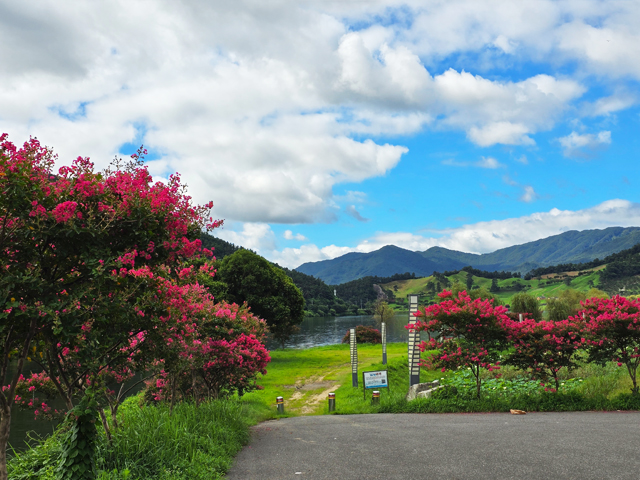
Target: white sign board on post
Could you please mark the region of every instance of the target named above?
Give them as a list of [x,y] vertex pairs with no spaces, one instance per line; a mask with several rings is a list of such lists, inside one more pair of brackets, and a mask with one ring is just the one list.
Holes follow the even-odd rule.
[[363,372],[363,392],[366,396],[366,390],[369,389],[389,388],[388,377],[388,373],[386,369],[381,371],[373,371]]

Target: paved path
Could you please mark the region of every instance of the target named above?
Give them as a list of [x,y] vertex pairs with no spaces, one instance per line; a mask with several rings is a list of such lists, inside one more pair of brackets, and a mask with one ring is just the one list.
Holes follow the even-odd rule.
[[518,416],[507,414],[392,414],[296,417],[266,422],[254,427],[251,444],[241,451],[228,475],[228,480],[324,479],[341,480],[360,479],[436,479],[440,480],[485,479],[597,479],[640,480],[640,413],[607,413],[573,412],[569,413],[533,413]]

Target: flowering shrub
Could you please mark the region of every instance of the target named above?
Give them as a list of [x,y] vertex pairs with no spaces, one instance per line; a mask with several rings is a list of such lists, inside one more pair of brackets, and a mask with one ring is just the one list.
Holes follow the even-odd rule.
[[584,319],[589,355],[589,360],[599,364],[603,364],[609,361],[616,361],[619,367],[625,365],[632,381],[632,395],[639,395],[639,388],[637,384],[637,370],[640,363],[640,299],[628,299],[617,295],[610,299],[600,298],[591,298],[581,303],[583,309],[578,314],[576,318],[580,320]]
[[[473,299],[463,290],[455,298],[450,291],[443,291],[439,296],[442,302],[427,307],[416,314],[418,319],[413,329],[430,332],[431,340],[421,342],[421,351],[436,350],[420,363],[430,368],[438,368],[444,371],[461,367],[470,368],[476,380],[476,396],[480,398],[481,388],[481,369],[495,370],[500,368],[498,358],[507,341],[506,326],[510,321],[506,314],[506,307],[494,306],[492,299]],[[407,324],[408,330],[412,326]]]
[[155,400],[169,400],[172,405],[181,398],[190,397],[199,401],[204,398],[217,398],[221,395],[237,392],[242,393],[256,388],[255,379],[259,373],[266,373],[265,366],[271,360],[263,343],[266,330],[266,323],[252,314],[246,305],[215,303],[214,298],[199,284],[176,285],[167,281],[159,291],[159,297],[167,306],[167,316],[162,317],[165,333],[160,341],[152,344],[152,353],[158,374],[154,381],[148,384],[147,398]]
[[581,332],[583,323],[577,319],[558,321],[537,321],[533,319],[526,319],[521,322],[513,321],[508,323],[508,338],[512,344],[514,349],[505,362],[530,373],[536,378],[546,380],[549,376],[554,380],[555,388],[545,387],[551,391],[557,391],[560,386],[558,372],[563,368],[571,369],[576,368],[575,355],[584,342]]
[[[360,325],[356,326],[356,339],[357,343],[365,343],[380,344],[382,341],[382,339],[380,331],[372,327]],[[348,330],[342,340],[342,344],[350,342],[350,330]]]

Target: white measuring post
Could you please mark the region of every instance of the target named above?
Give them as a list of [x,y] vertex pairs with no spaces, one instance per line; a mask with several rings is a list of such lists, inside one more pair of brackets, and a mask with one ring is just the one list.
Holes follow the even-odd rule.
[[357,352],[356,329],[351,327],[350,332],[350,351],[351,355],[352,377],[352,387],[358,387],[358,359]]
[[[408,360],[410,379],[410,386],[420,383],[420,369],[419,365],[420,359],[420,352],[419,348],[420,338],[420,333],[410,327],[408,338]],[[409,316],[408,323],[410,326],[416,324],[417,320],[414,315],[418,310],[418,295],[409,295]]]
[[386,323],[382,321],[381,326],[381,330],[382,352],[382,364],[385,365],[387,364],[387,347],[386,336],[387,338],[386,331]]

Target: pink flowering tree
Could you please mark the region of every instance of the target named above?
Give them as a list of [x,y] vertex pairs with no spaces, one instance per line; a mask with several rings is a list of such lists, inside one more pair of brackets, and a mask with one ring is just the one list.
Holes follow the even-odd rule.
[[626,367],[632,382],[632,395],[639,395],[639,388],[637,384],[637,370],[640,363],[640,299],[630,300],[621,296],[615,296],[609,299],[599,298],[591,298],[581,303],[583,310],[578,312],[577,319],[584,320],[590,361],[600,364],[604,364],[609,361],[615,361],[621,367]]
[[529,372],[535,377],[544,380],[551,378],[555,384],[555,388],[544,388],[549,391],[558,391],[560,382],[558,376],[559,371],[563,368],[570,370],[576,367],[576,354],[583,344],[582,323],[579,319],[569,319],[561,321],[538,321],[526,318],[522,322],[512,321],[508,323],[508,338],[513,347],[513,351],[509,355],[505,363]]
[[473,299],[463,290],[456,296],[447,290],[438,295],[441,299],[440,303],[429,306],[415,315],[419,318],[415,325],[415,330],[429,332],[431,339],[420,344],[421,351],[434,350],[422,363],[429,368],[439,368],[443,371],[463,367],[470,368],[476,380],[476,396],[480,398],[482,369],[494,370],[499,368],[499,357],[507,342],[505,326],[510,321],[506,314],[507,310],[502,306],[495,306],[492,299]]
[[[257,387],[255,381],[257,374],[266,372],[265,367],[270,358],[263,344],[266,328],[266,322],[252,314],[246,305],[217,303],[205,287],[195,283],[178,284],[167,282],[159,291],[167,306],[167,315],[161,318],[167,331],[160,342],[154,342],[153,355],[156,360],[157,379],[148,387],[148,395],[155,400],[169,401],[172,407],[180,398],[191,398],[197,401],[207,398],[217,398],[222,395],[236,392],[240,394]],[[183,272],[186,280],[194,272]]]
[[[216,228],[220,223],[206,218],[211,205],[199,206],[192,204],[177,176],[172,176],[168,184],[154,183],[136,154],[129,163],[117,163],[107,171],[97,173],[89,159],[79,157],[69,166],[54,172],[55,155],[33,138],[18,149],[2,134],[0,140],[0,313],[0,480],[6,480],[6,452],[12,409],[19,396],[16,392],[27,356],[40,363],[62,396],[73,402],[68,392],[81,390],[88,377],[97,382],[101,372],[124,360],[129,354],[120,350],[140,333],[152,334],[160,317],[158,302],[150,302],[149,282],[161,271],[175,276],[175,266],[185,259],[203,254],[199,238],[202,228]],[[10,362],[15,373],[8,377]],[[70,351],[74,360],[64,360]]]

